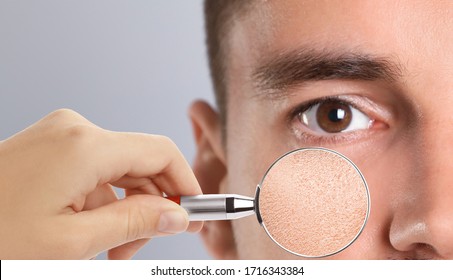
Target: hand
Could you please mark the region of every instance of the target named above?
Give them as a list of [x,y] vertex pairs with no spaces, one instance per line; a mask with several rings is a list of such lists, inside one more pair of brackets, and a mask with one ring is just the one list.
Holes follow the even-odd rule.
[[[176,204],[162,197],[164,193],[168,195],[201,195],[201,190],[188,164],[174,143],[166,137],[142,134],[113,132],[101,129],[71,110],[58,110],[25,130],[0,143],[0,259],[89,259],[108,249],[110,258],[119,259],[131,258],[151,237],[184,232],[189,224],[186,211]],[[126,198],[118,200],[112,186],[125,189]],[[195,231],[201,229],[202,223],[192,223],[190,230]]]

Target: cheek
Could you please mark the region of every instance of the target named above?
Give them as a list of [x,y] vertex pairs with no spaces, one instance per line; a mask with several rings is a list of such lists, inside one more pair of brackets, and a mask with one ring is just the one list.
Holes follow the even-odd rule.
[[359,167],[367,182],[369,189],[371,200],[370,216],[362,233],[356,241],[349,247],[339,254],[332,257],[335,259],[382,259],[391,254],[392,247],[389,241],[389,232],[393,217],[397,207],[402,203],[411,199],[411,186],[416,186],[416,181],[420,179],[414,176],[414,170],[418,169],[418,162],[416,153],[413,152],[414,148],[411,142],[401,141],[389,145],[385,145],[352,149],[348,148],[341,151],[347,156]]
[[[229,150],[227,158],[228,160],[228,179],[226,189],[226,193],[232,193],[254,197],[256,188],[267,168],[267,162],[271,162],[273,157],[264,152],[259,148],[258,141],[253,139],[259,139],[259,135],[253,134],[253,129],[242,133],[235,137],[230,136],[228,144]],[[234,238],[235,238],[239,259],[271,259],[276,257],[275,252],[278,248],[272,249],[274,245],[257,220],[256,215],[232,221]]]
[[[227,142],[227,154],[228,180],[226,188],[226,193],[232,193],[254,197],[257,186],[271,163],[282,154],[288,151],[284,139],[279,139],[281,134],[276,133],[262,122],[258,114],[250,114],[254,109],[242,107],[242,110],[235,110],[238,114],[229,114],[234,116],[229,119]],[[234,234],[239,257],[243,259],[282,259],[294,257],[292,255],[281,249],[268,237],[265,231],[259,224],[255,215],[246,218],[232,221]]]
[[275,122],[271,116],[274,115],[272,106],[264,106],[239,93],[231,95],[228,108],[227,133],[227,156],[228,180],[232,191],[242,195],[253,196],[257,185],[261,181],[262,177],[272,162],[281,155],[287,151],[285,138],[281,133],[277,133]]

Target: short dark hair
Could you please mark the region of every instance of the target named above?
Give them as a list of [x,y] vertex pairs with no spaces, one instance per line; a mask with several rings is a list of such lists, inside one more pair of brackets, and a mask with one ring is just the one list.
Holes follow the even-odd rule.
[[241,16],[253,0],[205,0],[204,5],[206,40],[211,77],[213,84],[215,94],[216,102],[219,112],[221,120],[223,126],[225,126],[226,120],[227,93],[228,91],[226,78],[226,65],[228,60],[229,46],[229,32],[231,31],[233,23]]

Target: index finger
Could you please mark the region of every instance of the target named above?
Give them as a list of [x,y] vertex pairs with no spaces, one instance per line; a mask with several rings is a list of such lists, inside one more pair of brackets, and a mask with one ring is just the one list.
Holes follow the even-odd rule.
[[134,133],[113,132],[105,131],[104,143],[100,147],[96,149],[95,156],[96,168],[98,176],[98,183],[102,184],[115,181],[124,176],[128,176],[136,178],[150,178],[157,187],[168,195],[195,195],[203,193],[190,166],[174,142],[165,136]]

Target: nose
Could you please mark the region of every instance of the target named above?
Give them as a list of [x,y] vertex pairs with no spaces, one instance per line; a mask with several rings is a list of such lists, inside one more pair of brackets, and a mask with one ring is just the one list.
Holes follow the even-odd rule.
[[425,259],[438,258],[453,259],[453,145],[449,144],[453,138],[453,133],[441,135],[426,131],[427,135],[421,148],[416,157],[421,162],[415,170],[419,174],[414,174],[417,179],[412,181],[410,186],[405,189],[406,192],[403,199],[395,203],[394,215],[390,227],[389,237],[391,245],[397,250],[405,253],[406,258],[420,258]]
[[406,258],[417,259],[453,259],[453,214],[450,207],[441,207],[437,204],[434,209],[425,211],[421,209],[408,215],[400,215],[395,217],[390,230],[390,242],[394,248],[401,252],[406,252]]

